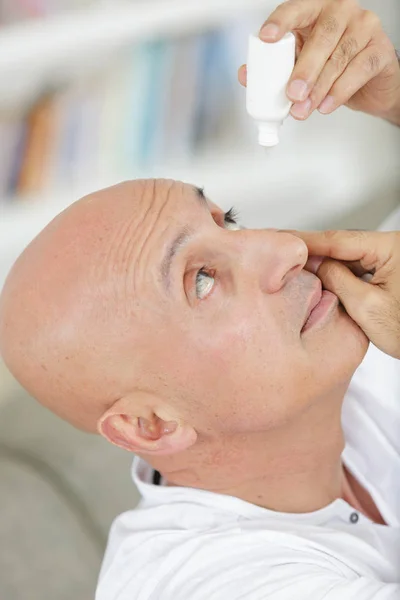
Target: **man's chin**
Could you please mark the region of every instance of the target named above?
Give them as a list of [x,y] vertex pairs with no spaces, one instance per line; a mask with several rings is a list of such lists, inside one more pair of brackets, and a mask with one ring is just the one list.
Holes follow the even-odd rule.
[[335,354],[340,351],[341,354],[348,356],[349,350],[354,354],[354,359],[361,362],[367,351],[369,344],[369,340],[361,329],[354,320],[350,317],[340,303],[331,314],[327,322],[316,326],[308,332],[306,343],[310,345],[314,345],[322,350],[327,349]]
[[336,310],[331,320],[323,328],[315,332],[313,336],[309,336],[308,343],[313,345],[312,352],[317,358],[321,367],[326,374],[330,372],[334,382],[350,380],[364,358],[368,349],[369,343],[368,339],[360,328],[351,318],[346,312],[343,307],[339,306]]

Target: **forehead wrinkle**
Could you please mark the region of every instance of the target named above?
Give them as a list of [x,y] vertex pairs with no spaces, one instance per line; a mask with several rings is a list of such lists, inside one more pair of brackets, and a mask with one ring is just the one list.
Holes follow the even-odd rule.
[[[146,232],[143,237],[143,242],[139,244],[139,247],[136,258],[135,263],[131,262],[131,253],[127,261],[133,269],[133,275],[132,280],[133,286],[133,294],[137,290],[137,280],[140,279],[140,273],[148,271],[146,263],[147,259],[146,256],[151,252],[154,245],[153,243],[154,231],[160,234],[164,232],[169,228],[163,224],[163,214],[169,205],[172,192],[177,187],[176,182],[172,181],[165,193],[165,180],[158,180],[154,179],[150,190],[151,200],[148,204],[146,212],[137,227],[137,230],[144,229],[144,224],[151,218],[150,224],[146,227]],[[132,292],[129,288],[127,280],[126,282],[126,296],[128,297]],[[149,253],[147,250],[150,245]]]
[[[147,249],[150,247],[150,254],[153,245],[152,241],[154,236],[154,231],[158,229],[156,224],[162,223],[162,214],[169,202],[171,191],[174,186],[174,182],[169,185],[166,195],[163,188],[164,180],[158,180],[154,179],[149,182],[147,188],[148,192],[144,200],[147,206],[143,216],[137,224],[135,233],[139,233],[134,240],[132,239],[124,258],[127,268],[125,272],[124,293],[124,297],[126,301],[133,296],[136,297],[140,279],[144,279],[140,274],[148,272],[146,263],[147,261],[146,257],[149,253]],[[134,257],[134,249],[137,255]],[[161,187],[160,194],[158,187]]]
[[[139,264],[146,242],[149,237],[149,234],[145,235],[144,244],[140,243],[140,234],[144,229],[144,225],[148,219],[148,215],[151,214],[154,205],[156,201],[156,180],[151,180],[151,185],[149,181],[145,188],[145,192],[142,201],[146,203],[146,207],[142,217],[137,220],[133,234],[128,240],[123,257],[123,263],[129,267],[134,268],[135,263]],[[136,258],[136,262],[134,259],[134,251],[138,246],[138,252]],[[148,192],[146,195],[147,188],[149,188]],[[127,268],[125,272],[129,271]],[[133,285],[134,283],[134,277],[133,279]],[[134,235],[138,233],[139,235]]]
[[[162,223],[162,215],[165,210],[169,204],[172,189],[175,187],[174,182],[172,182],[168,189],[166,194],[157,211],[152,212],[152,223],[142,245],[141,245],[137,259],[137,263],[138,265],[144,260],[143,256],[144,256],[146,247],[150,240],[153,236],[152,235],[158,224]],[[154,180],[153,191],[153,204],[157,197],[156,195],[157,181],[158,180]],[[162,229],[163,232],[168,229],[165,225]],[[147,211],[146,216],[147,216],[149,211]],[[145,217],[142,222],[144,222]]]
[[[113,232],[108,241],[108,247],[106,251],[102,253],[102,260],[98,267],[100,278],[108,281],[112,281],[113,287],[118,297],[122,296],[127,299],[129,293],[128,286],[128,282],[132,282],[135,289],[134,278],[129,276],[134,264],[133,254],[138,245],[143,224],[147,219],[148,214],[152,210],[154,201],[154,183],[152,182],[150,198],[146,203],[146,207],[144,211],[140,211],[144,202],[144,198],[147,194],[142,190],[142,197],[138,199],[137,204],[133,202],[132,209],[132,213],[129,218],[125,218]],[[123,275],[122,282],[120,275]],[[147,182],[145,190],[149,184]]]

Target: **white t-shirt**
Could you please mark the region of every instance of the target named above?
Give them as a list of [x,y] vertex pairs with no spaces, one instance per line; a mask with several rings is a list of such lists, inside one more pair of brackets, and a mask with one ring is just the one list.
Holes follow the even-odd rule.
[[[137,456],[133,461],[132,475],[142,497],[138,507],[119,516],[113,524],[96,594],[97,600],[400,600],[400,363],[371,346],[365,359],[353,378],[343,406],[343,426],[346,442],[342,459],[347,468],[369,492],[387,525],[377,525],[340,498],[317,512],[302,514],[279,513],[262,508],[237,498],[196,489],[153,484],[153,469]],[[393,219],[389,226],[399,229]]]

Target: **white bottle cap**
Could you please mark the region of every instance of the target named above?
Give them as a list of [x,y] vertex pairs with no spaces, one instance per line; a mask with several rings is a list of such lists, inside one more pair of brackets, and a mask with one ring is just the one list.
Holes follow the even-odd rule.
[[282,124],[282,121],[279,122],[274,121],[270,122],[266,122],[258,123],[258,141],[260,145],[268,147],[277,145],[279,142],[279,130]]

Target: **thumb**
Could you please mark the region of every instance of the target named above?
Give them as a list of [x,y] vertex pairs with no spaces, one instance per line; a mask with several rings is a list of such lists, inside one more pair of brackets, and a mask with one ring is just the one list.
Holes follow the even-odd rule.
[[355,321],[363,328],[368,327],[368,323],[363,323],[371,307],[374,303],[374,296],[379,294],[380,290],[376,289],[373,285],[366,282],[355,276],[350,269],[340,262],[331,259],[327,259],[322,262],[317,273],[323,284],[324,288],[336,294],[350,316]]

